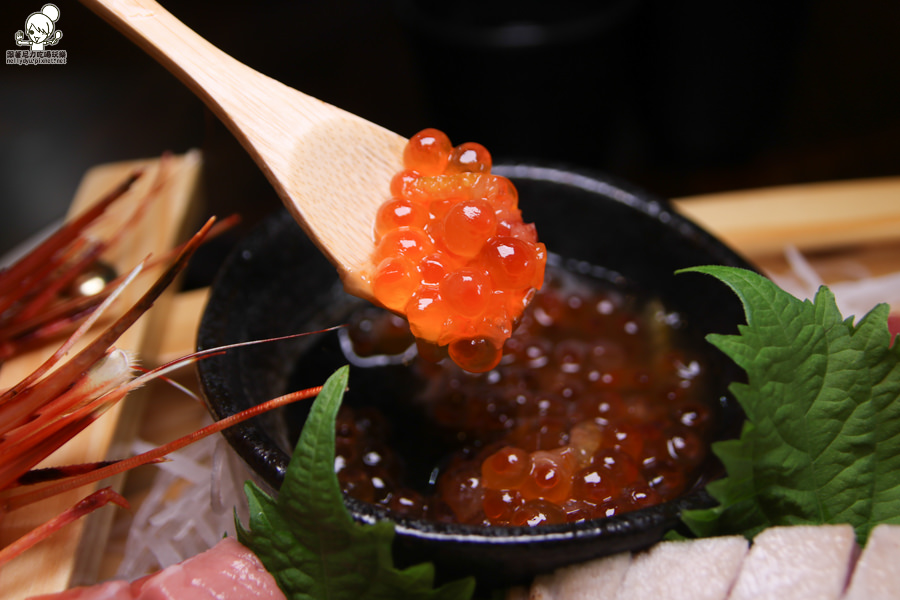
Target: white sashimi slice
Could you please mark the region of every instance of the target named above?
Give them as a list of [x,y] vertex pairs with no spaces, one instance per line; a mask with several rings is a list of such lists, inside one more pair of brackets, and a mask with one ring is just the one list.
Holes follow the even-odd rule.
[[766,529],[755,538],[728,600],[838,600],[843,593],[857,553],[854,531],[850,525],[823,525],[819,526],[783,526]]
[[631,554],[626,552],[555,570],[555,573],[536,577],[530,589],[529,600],[592,600],[613,598],[622,581],[631,562]]
[[896,599],[900,594],[900,525],[891,525],[883,524],[875,527],[870,534],[867,542],[854,571],[844,600],[881,600]]
[[[688,541],[662,542],[645,552],[635,555],[615,598],[619,600],[642,600],[648,598],[662,598],[674,600],[725,600],[734,583],[748,550],[749,542],[743,536],[727,536]],[[605,598],[599,595],[594,598]]]

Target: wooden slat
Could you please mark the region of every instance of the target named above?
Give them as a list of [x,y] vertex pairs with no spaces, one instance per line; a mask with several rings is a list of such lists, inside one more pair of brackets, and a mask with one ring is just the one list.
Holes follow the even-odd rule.
[[802,250],[832,250],[852,245],[900,242],[900,178],[894,177],[777,187],[698,196],[672,201],[679,211],[716,234],[728,244],[750,257],[766,257],[780,254],[788,243]]
[[[105,508],[98,512],[101,518],[87,522],[83,520],[67,527],[6,565],[0,572],[0,596],[10,600],[67,589],[77,569],[95,569],[105,542],[103,514],[115,509]],[[198,151],[170,159],[165,184],[150,205],[142,220],[105,258],[120,272],[127,271],[151,254],[159,255],[183,239],[191,207],[195,202],[200,174],[200,156]],[[97,234],[104,235],[121,227],[123,222],[154,183],[161,166],[160,160],[154,159],[103,165],[90,170],[83,179],[72,204],[70,214],[77,214],[120,182],[137,167],[144,167],[145,173],[128,195],[112,207]],[[71,464],[105,459],[115,444],[117,433],[130,428],[129,415],[130,398],[116,407],[48,459],[47,464]],[[89,487],[58,496],[9,514],[0,523],[0,545],[4,545],[73,504],[93,490]],[[165,316],[167,299],[161,298],[155,307],[122,336],[117,346],[146,357],[148,332],[159,327]],[[35,368],[54,349],[54,345],[26,354],[4,364],[0,376],[0,388],[8,387]],[[140,296],[152,280],[153,274],[149,272],[124,294],[119,307],[129,305]]]
[[156,360],[160,363],[166,363],[189,354],[196,349],[198,331],[201,317],[207,303],[210,291],[207,287],[180,293],[173,298],[169,317],[159,330],[161,343],[156,352]]

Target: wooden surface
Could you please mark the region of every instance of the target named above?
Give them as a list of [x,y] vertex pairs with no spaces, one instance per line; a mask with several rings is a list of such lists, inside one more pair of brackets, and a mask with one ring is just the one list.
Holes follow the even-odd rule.
[[[67,589],[73,577],[90,578],[90,573],[98,567],[109,521],[113,508],[106,507],[93,516],[69,526],[0,569],[0,599],[11,600]],[[196,152],[170,159],[166,182],[157,194],[140,223],[103,257],[120,272],[128,271],[150,254],[158,255],[182,240],[199,181],[200,155]],[[160,160],[143,160],[97,167],[86,174],[73,201],[71,214],[76,214],[120,182],[137,167],[144,167],[147,171],[125,198],[117,202],[94,232],[98,235],[106,235],[119,228],[154,183],[160,168]],[[138,393],[115,407],[90,427],[45,461],[47,465],[73,464],[106,459],[122,451],[121,444],[132,432],[140,398]],[[4,545],[80,500],[96,488],[89,486],[49,499],[7,515],[0,523],[0,545]],[[117,346],[150,360],[160,342],[153,334],[165,320],[168,298],[163,296],[154,307],[121,337]],[[7,362],[0,373],[0,388],[8,387],[36,367],[57,345],[53,344]],[[126,292],[114,309],[129,305],[140,296],[152,280],[153,272],[141,276]]]
[[[678,210],[719,237],[768,274],[784,274],[792,269],[783,252],[788,245],[796,248],[825,284],[850,283],[864,277],[876,277],[900,271],[900,177],[830,182],[739,191],[677,199],[673,201]],[[893,305],[894,311],[900,311],[900,305]]]
[[83,4],[113,25],[180,79],[225,123],[266,175],[287,208],[337,268],[348,292],[371,300],[372,294],[368,279],[373,238],[372,227],[392,176],[402,168],[402,153],[406,142],[402,137],[364,119],[299,92],[244,65],[213,46],[152,0],[82,0]]
[[672,201],[680,212],[719,236],[732,247],[757,260],[780,255],[787,243],[803,251],[820,252],[833,252],[863,245],[869,246],[900,242],[900,178],[880,178],[747,190],[679,199]]

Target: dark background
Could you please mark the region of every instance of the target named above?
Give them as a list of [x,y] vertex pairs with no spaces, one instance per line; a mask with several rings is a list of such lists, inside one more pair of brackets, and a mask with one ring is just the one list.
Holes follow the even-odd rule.
[[[566,162],[611,173],[665,197],[770,185],[900,174],[900,4],[895,0],[758,0],[754,2],[714,2],[710,0],[474,1],[439,3],[409,0],[214,2],[166,0],[166,8],[207,39],[245,63],[296,88],[408,136],[429,125],[445,130],[454,142],[480,141],[496,155]],[[0,66],[0,253],[64,214],[83,172],[95,164],[202,148],[206,158],[207,212],[222,216],[241,211],[249,224],[279,204],[260,172],[221,124],[175,78],[75,0],[57,0],[63,39],[55,48],[68,51],[67,65]],[[44,0],[17,1],[0,6],[0,50],[16,49],[14,35]]]

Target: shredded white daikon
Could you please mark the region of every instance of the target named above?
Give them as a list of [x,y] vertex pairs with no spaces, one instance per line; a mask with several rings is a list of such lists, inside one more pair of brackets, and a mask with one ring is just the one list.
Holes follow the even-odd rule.
[[[161,463],[149,492],[133,516],[116,578],[130,580],[182,561],[210,548],[226,535],[235,536],[234,515],[235,506],[243,524],[247,522],[247,508],[242,489],[245,481],[252,478],[251,472],[220,434],[199,441],[170,455],[168,462]],[[154,446],[138,439],[131,450],[136,454],[149,450]]]
[[[839,265],[839,273],[833,274],[831,279],[836,279],[835,275],[839,276],[841,280],[827,285],[834,294],[836,302],[842,314],[846,317],[854,316],[859,318],[866,314],[878,303],[888,303],[892,308],[892,312],[900,312],[900,272],[875,277],[860,263],[849,260]],[[823,279],[808,260],[795,248],[789,247],[784,250],[790,269],[787,273],[766,273],[770,278],[784,290],[801,299],[813,298],[816,292],[824,283]]]

